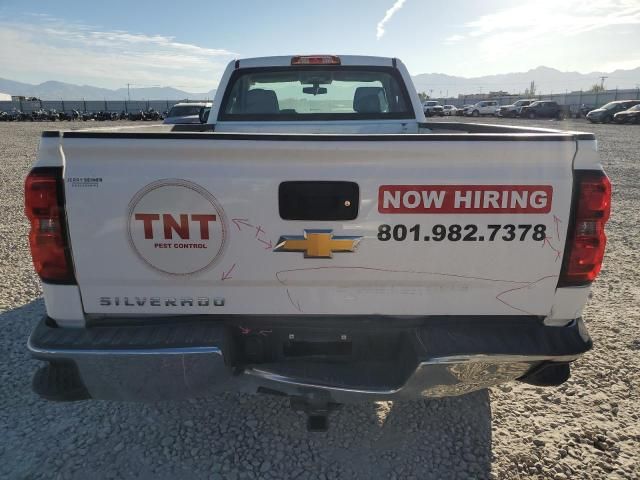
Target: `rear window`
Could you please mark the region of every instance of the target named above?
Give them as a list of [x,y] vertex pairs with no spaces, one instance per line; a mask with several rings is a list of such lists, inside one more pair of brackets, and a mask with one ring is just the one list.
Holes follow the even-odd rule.
[[189,116],[199,115],[200,110],[202,107],[197,105],[193,106],[189,106],[185,105],[185,106],[173,106],[169,112],[168,117],[172,117]]
[[402,119],[415,118],[406,90],[397,70],[392,68],[350,67],[295,67],[248,69],[236,71],[232,77],[221,107],[220,120],[330,120],[353,119]]

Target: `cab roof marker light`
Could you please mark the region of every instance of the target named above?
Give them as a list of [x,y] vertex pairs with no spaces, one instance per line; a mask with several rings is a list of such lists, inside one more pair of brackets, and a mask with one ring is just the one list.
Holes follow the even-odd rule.
[[341,65],[340,57],[333,55],[310,55],[308,56],[296,56],[292,57],[291,61],[291,65]]

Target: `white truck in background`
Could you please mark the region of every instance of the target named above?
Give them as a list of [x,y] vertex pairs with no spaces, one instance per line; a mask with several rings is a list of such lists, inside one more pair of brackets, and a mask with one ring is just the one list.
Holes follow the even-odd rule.
[[426,117],[439,116],[444,116],[445,114],[444,107],[437,101],[426,100],[423,104],[423,111]]
[[581,315],[603,258],[611,191],[591,134],[488,125],[427,122],[405,66],[398,59],[331,55],[237,59],[226,68],[206,124],[43,132],[37,160],[25,183],[26,214],[31,224],[29,239],[35,268],[42,282],[47,313],[27,342],[32,356],[45,362],[34,377],[34,391],[51,400],[107,399],[149,401],[209,395],[226,390],[289,395],[294,406],[308,411],[310,429],[326,429],[328,412],[335,403],[456,395],[515,379],[537,385],[558,385],[569,377],[569,364],[592,346]]

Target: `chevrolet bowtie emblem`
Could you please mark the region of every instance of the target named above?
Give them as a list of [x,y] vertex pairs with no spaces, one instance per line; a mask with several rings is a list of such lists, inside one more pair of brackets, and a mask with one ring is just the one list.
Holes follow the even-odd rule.
[[331,230],[304,230],[304,236],[281,236],[274,251],[279,252],[304,252],[305,258],[332,258],[332,252],[353,252],[362,238],[358,236],[334,236]]

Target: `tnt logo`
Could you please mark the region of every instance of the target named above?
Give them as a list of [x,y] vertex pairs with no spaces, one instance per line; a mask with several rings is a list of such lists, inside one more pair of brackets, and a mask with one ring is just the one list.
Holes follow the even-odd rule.
[[130,202],[128,231],[130,244],[137,255],[149,266],[156,270],[173,275],[186,275],[200,272],[213,266],[222,256],[227,239],[227,226],[225,214],[215,197],[201,186],[185,180],[172,180],[157,181],[140,190]]
[[210,236],[209,223],[216,221],[217,216],[212,214],[180,214],[178,221],[173,215],[168,213],[161,214],[135,213],[135,220],[142,221],[144,226],[144,233],[145,239],[154,239],[153,228],[154,222],[162,220],[162,228],[164,239],[168,240],[173,239],[174,232],[182,239],[191,239],[190,226],[189,220],[199,225],[199,238],[203,240],[209,240]]

